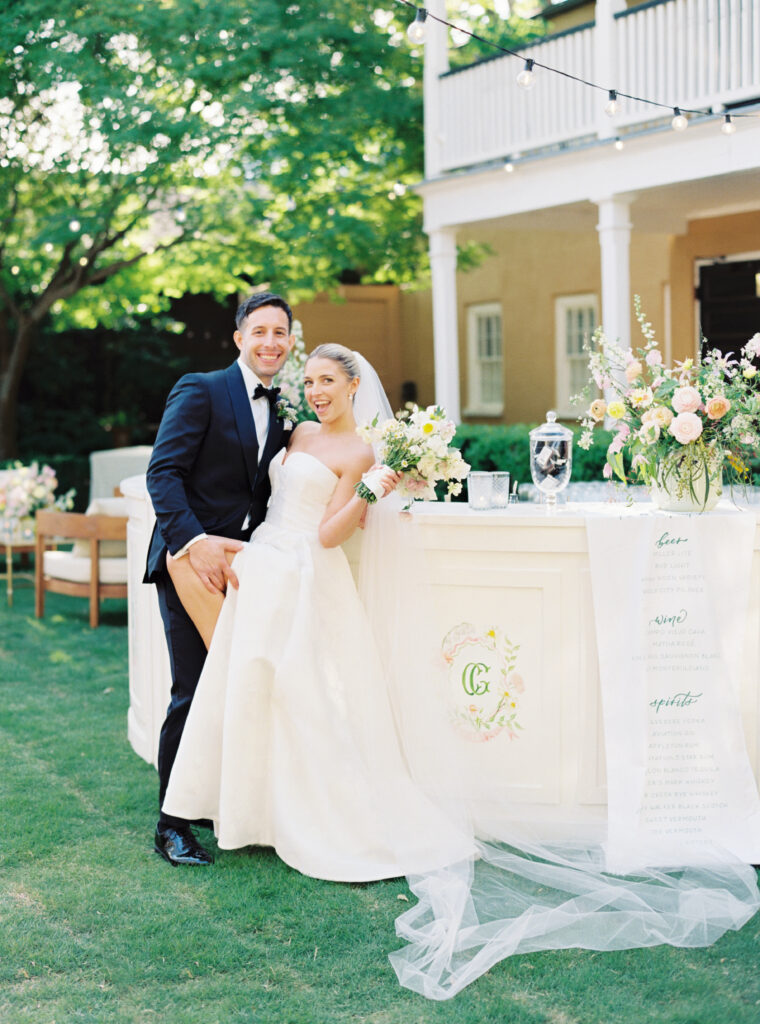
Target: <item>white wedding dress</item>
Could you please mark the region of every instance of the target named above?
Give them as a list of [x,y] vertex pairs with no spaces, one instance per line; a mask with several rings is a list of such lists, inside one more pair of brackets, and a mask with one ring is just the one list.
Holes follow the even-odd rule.
[[286,863],[307,875],[329,880],[358,882],[421,873],[464,859],[473,854],[473,841],[446,818],[410,778],[400,747],[375,642],[342,548],[322,548],[316,531],[339,479],[327,466],[306,452],[279,452],[270,465],[272,496],[266,519],[233,562],[241,587],[228,591],[183,734],[163,807],[168,814],[189,819],[213,819],[219,847],[272,846]]

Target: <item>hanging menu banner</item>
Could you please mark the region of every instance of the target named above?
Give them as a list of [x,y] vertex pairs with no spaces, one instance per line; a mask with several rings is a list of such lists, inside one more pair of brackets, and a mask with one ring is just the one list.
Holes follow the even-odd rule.
[[646,510],[612,518],[588,516],[587,525],[604,716],[608,785],[608,869],[625,873],[646,866],[669,866],[715,860],[727,852],[748,863],[760,863],[760,801],[745,746],[739,708],[739,686],[749,595],[756,518],[750,512],[714,512],[696,516],[672,516]]

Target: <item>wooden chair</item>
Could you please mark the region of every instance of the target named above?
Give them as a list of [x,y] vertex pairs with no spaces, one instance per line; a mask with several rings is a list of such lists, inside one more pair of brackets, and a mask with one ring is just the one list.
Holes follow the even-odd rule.
[[[89,621],[92,628],[98,627],[100,601],[107,598],[127,598],[127,577],[126,538],[127,516],[111,514],[74,513],[51,510],[39,510],[36,517],[35,582],[35,614],[38,619],[44,616],[45,591],[73,596],[89,598]],[[47,550],[57,544],[71,539],[75,542],[73,551]]]

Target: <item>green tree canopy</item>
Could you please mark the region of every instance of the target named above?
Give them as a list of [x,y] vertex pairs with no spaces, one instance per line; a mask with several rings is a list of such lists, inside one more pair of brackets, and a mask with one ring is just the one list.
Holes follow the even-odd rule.
[[170,298],[191,290],[226,294],[267,282],[292,297],[329,287],[343,270],[359,271],[364,280],[411,281],[426,258],[418,198],[409,190],[422,168],[421,87],[422,55],[409,49],[403,32],[410,12],[391,0],[133,0],[120,5],[104,0],[15,0],[0,13],[0,456],[14,454],[15,397],[40,321],[52,314],[60,325],[119,324],[128,315],[167,308]]

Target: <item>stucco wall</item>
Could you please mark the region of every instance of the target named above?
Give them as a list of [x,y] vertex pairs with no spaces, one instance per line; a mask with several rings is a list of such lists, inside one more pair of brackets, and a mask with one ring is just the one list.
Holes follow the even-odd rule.
[[[489,244],[494,251],[477,270],[457,275],[462,409],[467,404],[467,306],[474,303],[501,302],[503,311],[505,367],[505,422],[539,422],[555,402],[555,341],[554,300],[560,296],[592,292],[601,300],[599,239],[596,232],[510,231],[486,227],[460,231],[459,241],[469,238]],[[296,307],[296,315],[302,320],[308,349],[323,341],[337,340],[360,350],[377,366],[395,408],[400,406],[402,381],[415,381],[420,404],[434,401],[432,303],[430,290],[405,291],[392,286],[348,286],[341,291],[345,301],[337,304],[324,298]],[[684,236],[633,233],[631,241],[631,294],[638,294],[665,354],[676,360],[695,354],[697,337],[694,292],[694,260],[760,252],[760,210],[726,217],[691,221]],[[669,283],[672,352],[667,352],[665,293]],[[636,346],[642,337],[631,310],[631,339]]]
[[336,297],[319,296],[312,302],[298,304],[294,308],[294,316],[301,321],[307,352],[322,343],[337,342],[359,351],[371,362],[383,382],[392,406],[396,408],[400,406],[402,375],[399,288],[393,285],[348,285],[340,288]]
[[[589,293],[595,293],[601,307],[600,256],[597,232],[505,231],[479,229],[466,234],[469,238],[488,243],[494,252],[478,269],[457,277],[459,313],[460,364],[462,372],[462,406],[466,409],[467,387],[467,308],[470,304],[497,301],[502,303],[505,376],[505,422],[529,422],[543,419],[546,411],[555,405],[555,299],[561,296]],[[633,234],[630,253],[632,292],[640,294],[645,311],[660,339],[664,342],[663,287],[668,278],[669,237],[664,235],[637,235]],[[637,344],[640,337],[632,310],[632,343]]]

